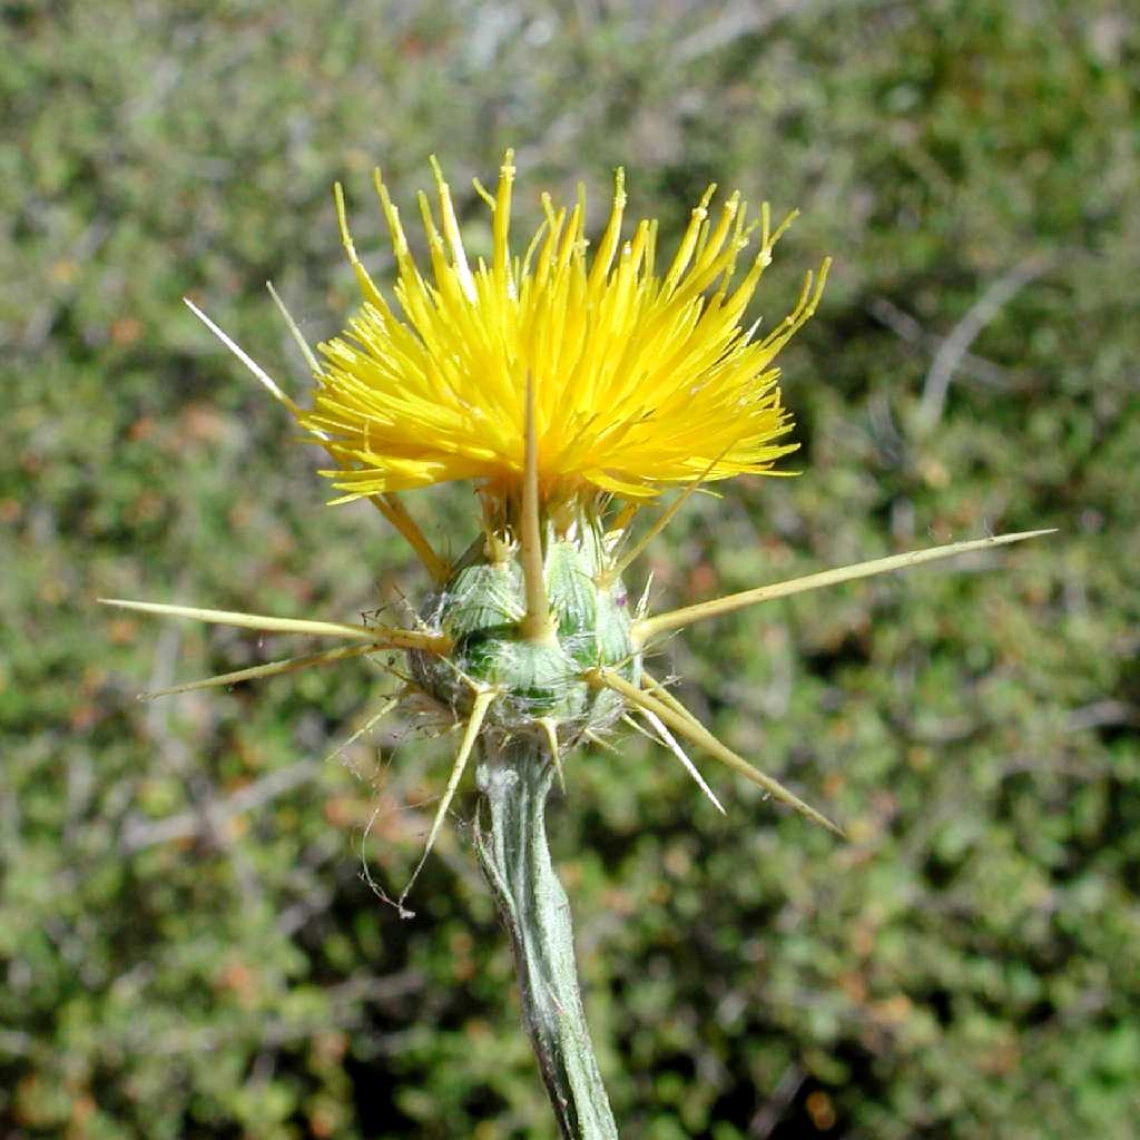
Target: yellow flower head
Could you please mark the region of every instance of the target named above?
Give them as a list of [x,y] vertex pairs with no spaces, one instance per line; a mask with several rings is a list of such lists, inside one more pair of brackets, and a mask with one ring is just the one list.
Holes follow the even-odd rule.
[[[399,215],[378,172],[375,182],[389,227],[398,273],[395,293],[399,314],[387,303],[356,257],[337,188],[342,235],[365,299],[345,334],[323,345],[313,409],[297,416],[341,464],[329,474],[347,499],[467,478],[505,496],[518,485],[524,468],[526,392],[533,386],[539,486],[544,502],[574,500],[599,490],[643,500],[670,486],[764,471],[796,445],[778,442],[791,427],[777,388],[776,354],[816,309],[828,265],[808,278],[792,312],[762,337],[740,323],[777,240],[792,218],[772,230],[767,204],[750,224],[739,193],[728,197],[715,217],[709,212],[715,185],[706,190],[671,262],[662,272],[656,264],[656,221],[641,220],[623,241],[624,175],[619,169],[609,220],[592,256],[586,238],[584,196],[570,210],[542,195],[545,218],[521,259],[512,253],[509,231],[514,166],[508,150],[494,196],[475,184],[493,214],[491,263],[468,259],[447,183],[435,161],[436,209],[422,191],[418,198],[431,260],[430,277],[416,266]],[[749,265],[733,284],[737,261],[751,245]]]

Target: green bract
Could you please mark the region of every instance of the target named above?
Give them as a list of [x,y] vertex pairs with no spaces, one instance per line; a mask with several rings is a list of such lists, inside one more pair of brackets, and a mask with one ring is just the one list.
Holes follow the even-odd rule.
[[487,723],[511,731],[524,730],[546,719],[554,724],[562,741],[573,740],[586,731],[605,729],[620,716],[624,703],[618,693],[586,684],[584,673],[600,667],[612,669],[636,685],[640,679],[640,659],[631,635],[631,618],[626,591],[620,579],[607,582],[601,575],[606,563],[602,534],[589,525],[579,523],[571,534],[558,536],[548,527],[542,569],[556,635],[549,642],[524,639],[520,626],[526,611],[524,575],[513,548],[502,548],[500,557],[481,539],[467,551],[444,588],[430,598],[421,615],[429,628],[454,640],[452,654],[410,653],[413,676],[428,693],[446,707],[466,715],[478,689],[494,689],[500,694],[487,711]]

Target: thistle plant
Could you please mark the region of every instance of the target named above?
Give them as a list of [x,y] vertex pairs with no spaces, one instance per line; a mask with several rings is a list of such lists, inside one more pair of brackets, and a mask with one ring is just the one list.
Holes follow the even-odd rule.
[[[109,605],[268,632],[334,640],[334,647],[161,690],[159,695],[233,683],[400,649],[407,654],[404,687],[380,714],[411,698],[461,728],[460,743],[426,839],[422,867],[475,761],[475,849],[511,940],[528,1028],[562,1136],[597,1138],[618,1135],[590,1044],[579,993],[567,899],[554,873],[546,844],[545,807],[554,779],[572,782],[571,762],[581,744],[601,743],[621,721],[634,721],[683,764],[704,795],[723,810],[686,748],[715,759],[806,819],[841,835],[838,825],[714,736],[645,665],[660,640],[692,624],[778,598],[1031,537],[1043,531],[988,537],[855,564],[665,612],[649,613],[647,590],[632,604],[623,577],[695,490],[740,474],[782,474],[774,465],[795,448],[778,383],[778,353],[817,309],[829,264],[809,273],[789,313],[769,328],[741,323],[790,216],[774,226],[766,204],[751,218],[738,193],[713,210],[714,186],[705,191],[669,263],[657,266],[657,223],[642,219],[624,237],[625,175],[618,171],[609,218],[593,252],[586,241],[584,196],[570,209],[541,196],[544,220],[520,258],[508,240],[515,167],[508,151],[494,193],[475,183],[493,218],[491,261],[468,259],[449,187],[434,160],[435,199],[418,196],[432,269],[425,275],[413,259],[397,207],[377,171],[376,188],[389,228],[397,272],[393,307],[356,256],[339,185],[335,197],[342,239],[364,300],[345,333],[311,351],[276,294],[272,296],[305,355],[314,383],[308,407],[297,402],[198,308],[189,306],[327,454],[336,504],[366,498],[403,537],[422,564],[431,586],[407,627],[256,615],[170,604],[108,600]],[[456,480],[473,481],[479,500],[478,537],[453,564],[442,557],[410,515],[401,493]]]

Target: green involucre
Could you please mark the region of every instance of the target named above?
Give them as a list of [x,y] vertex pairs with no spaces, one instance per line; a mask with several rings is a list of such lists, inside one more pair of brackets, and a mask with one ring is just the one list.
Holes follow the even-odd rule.
[[454,651],[446,658],[424,653],[410,653],[414,677],[432,697],[461,714],[470,710],[475,686],[497,688],[501,694],[488,711],[487,724],[513,731],[529,728],[545,718],[554,722],[562,739],[572,739],[587,730],[606,728],[620,716],[624,702],[615,692],[591,689],[582,676],[599,665],[616,670],[636,684],[641,664],[630,634],[631,622],[626,592],[619,579],[600,587],[596,582],[605,564],[601,534],[588,526],[575,536],[557,537],[548,530],[544,561],[544,580],[556,630],[555,643],[524,640],[519,628],[526,609],[523,573],[515,557],[492,561],[481,541],[470,549],[443,590],[429,599],[423,613],[427,626],[454,639]]

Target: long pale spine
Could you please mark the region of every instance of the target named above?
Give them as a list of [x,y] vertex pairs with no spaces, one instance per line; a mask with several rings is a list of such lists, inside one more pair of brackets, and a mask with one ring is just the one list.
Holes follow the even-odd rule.
[[476,849],[511,941],[521,994],[524,1018],[563,1140],[616,1140],[618,1133],[591,1044],[579,990],[569,902],[551,862],[545,831],[545,807],[556,769],[542,741],[517,737],[499,748],[486,745],[476,778],[490,819],[476,824]]

